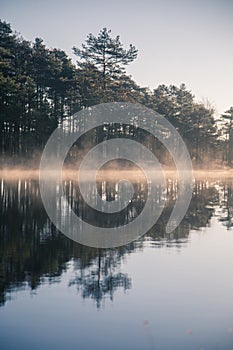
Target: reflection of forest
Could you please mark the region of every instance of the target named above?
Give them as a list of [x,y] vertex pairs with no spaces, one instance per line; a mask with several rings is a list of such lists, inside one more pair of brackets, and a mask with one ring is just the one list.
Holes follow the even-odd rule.
[[[167,187],[167,198],[166,205],[159,220],[145,236],[137,242],[133,242],[125,246],[112,249],[97,249],[84,246],[75,243],[59,233],[51,223],[41,203],[38,182],[34,180],[21,180],[13,182],[6,182],[2,180],[1,185],[0,220],[0,304],[3,305],[13,290],[24,288],[36,289],[43,281],[56,282],[67,268],[67,264],[72,258],[76,276],[70,281],[70,285],[75,284],[84,298],[94,298],[98,307],[107,295],[112,299],[115,290],[121,287],[125,290],[131,288],[131,278],[120,271],[120,264],[125,256],[139,248],[143,248],[143,241],[148,240],[156,246],[160,246],[173,244],[178,245],[182,244],[188,237],[190,229],[197,229],[208,225],[215,207],[219,206],[221,210],[220,220],[228,227],[233,226],[233,185],[204,182],[195,182],[193,197],[186,215],[179,227],[170,235],[165,235],[165,226],[172,210],[177,194],[177,182],[168,180]],[[134,186],[135,196],[128,209],[122,212],[115,224],[127,223],[134,218],[128,212],[137,214],[141,211],[146,197],[143,191],[145,184],[136,183]],[[80,210],[81,199],[76,184],[68,182],[64,185],[68,195],[73,194],[73,209],[88,219],[88,209],[83,202]],[[102,184],[99,189],[100,194],[113,200],[116,196],[114,184]],[[107,219],[103,216],[103,221]]]

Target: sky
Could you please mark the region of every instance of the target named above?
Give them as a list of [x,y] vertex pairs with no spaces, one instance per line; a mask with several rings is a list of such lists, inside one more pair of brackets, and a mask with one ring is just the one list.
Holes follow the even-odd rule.
[[183,82],[195,96],[197,101],[208,101],[216,108],[216,114],[222,113],[233,106],[233,0],[139,0],[120,0],[116,1],[106,0],[39,0],[35,1],[23,0],[0,0],[0,13],[1,19],[11,24],[13,29],[20,33],[26,39],[32,41],[37,37],[42,38],[47,47],[63,49],[75,61],[75,57],[72,53],[72,46],[80,47],[90,32],[96,36],[103,27],[111,28],[113,36],[119,35],[122,42],[126,47],[130,44],[135,45],[139,50],[137,59],[127,67],[127,72],[139,85],[153,89],[160,84],[173,84],[178,86]]

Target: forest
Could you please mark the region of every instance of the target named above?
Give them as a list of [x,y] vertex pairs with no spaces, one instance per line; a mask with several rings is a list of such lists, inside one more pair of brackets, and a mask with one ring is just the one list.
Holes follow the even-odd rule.
[[[139,86],[126,71],[126,67],[137,58],[138,50],[132,45],[125,49],[118,36],[112,37],[111,30],[103,28],[96,37],[90,33],[81,48],[73,47],[73,51],[77,58],[75,65],[64,51],[57,48],[47,48],[41,38],[35,38],[34,42],[27,41],[13,30],[8,22],[0,21],[0,162],[2,166],[11,165],[26,165],[32,162],[38,166],[41,153],[50,135],[62,122],[66,118],[83,109],[100,103],[124,101],[141,104],[154,110],[172,123],[181,135],[187,146],[195,168],[212,167],[231,167],[233,163],[233,107],[229,107],[222,115],[216,116],[214,108],[207,102],[197,102],[193,93],[187,89],[185,83],[179,86],[159,84],[153,91],[146,87]],[[111,130],[107,137],[116,137],[118,131],[110,126]],[[99,129],[98,134],[104,133],[104,129]],[[98,139],[102,138],[100,134]]]

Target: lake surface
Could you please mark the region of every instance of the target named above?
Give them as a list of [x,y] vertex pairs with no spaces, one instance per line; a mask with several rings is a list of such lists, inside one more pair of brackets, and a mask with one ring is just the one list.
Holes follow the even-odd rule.
[[[102,349],[118,349],[205,350],[210,349],[233,350],[233,181],[213,180],[195,180],[192,200],[186,215],[179,227],[171,234],[165,234],[165,227],[177,196],[177,182],[171,179],[167,181],[166,205],[158,221],[148,233],[138,240],[121,247],[109,249],[98,249],[80,245],[72,241],[59,232],[50,221],[42,205],[38,181],[34,179],[19,179],[8,181],[2,179],[0,183],[0,344],[1,350],[20,349]],[[92,222],[111,226],[105,216],[95,217],[82,202],[75,183],[67,180],[63,185],[68,197],[72,198],[73,209],[86,220],[91,217]],[[140,212],[145,197],[143,184],[137,183],[134,189],[139,200],[132,204],[130,211],[122,212],[115,224],[122,224],[131,220]],[[101,183],[98,188],[101,196],[108,200],[114,200],[116,195],[115,184]]]

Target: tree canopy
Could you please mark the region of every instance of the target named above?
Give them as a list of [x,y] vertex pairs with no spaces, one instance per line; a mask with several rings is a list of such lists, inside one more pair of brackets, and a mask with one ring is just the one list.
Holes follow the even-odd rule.
[[[90,33],[81,48],[73,47],[74,52],[79,59],[76,66],[64,51],[57,48],[47,48],[41,38],[35,38],[34,42],[25,41],[21,36],[14,33],[9,23],[0,20],[0,158],[3,163],[8,160],[15,161],[38,158],[48,138],[52,132],[62,121],[81,109],[104,102],[125,101],[139,103],[153,109],[169,120],[177,129],[186,143],[195,164],[199,166],[205,165],[208,159],[230,166],[233,160],[233,145],[232,138],[233,118],[232,107],[217,119],[214,115],[214,109],[209,105],[196,101],[193,93],[183,83],[178,87],[174,85],[167,86],[162,83],[152,91],[147,88],[139,86],[126,72],[126,67],[137,58],[137,49],[132,45],[125,49],[118,36],[113,37],[110,30],[103,28],[96,37]],[[108,137],[115,137],[120,131],[116,128],[111,128],[106,131],[100,129],[96,141]],[[148,145],[152,149],[156,148],[151,139]],[[139,133],[131,132],[131,137],[139,137]],[[125,133],[129,133],[128,128],[123,128]],[[142,138],[148,136],[140,134]]]
[[114,38],[111,37],[111,30],[107,30],[107,28],[103,28],[100,32],[97,37],[90,33],[87,37],[86,43],[82,45],[82,50],[76,47],[72,47],[74,52],[81,60],[83,62],[94,67],[100,71],[102,76],[101,75],[102,86],[105,91],[108,83],[113,79],[117,79],[122,76],[125,72],[125,67],[131,62],[137,58],[137,49],[131,43],[128,49],[124,49],[119,36],[117,36]]

